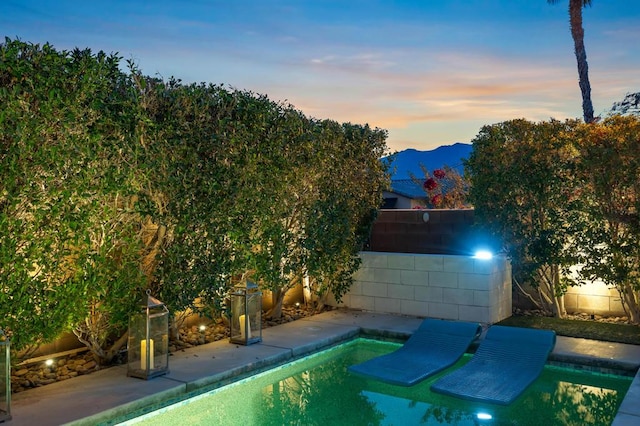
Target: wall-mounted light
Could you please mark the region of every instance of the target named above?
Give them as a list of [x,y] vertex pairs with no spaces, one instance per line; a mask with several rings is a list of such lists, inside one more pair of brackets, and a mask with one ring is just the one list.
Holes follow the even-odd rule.
[[492,419],[492,415],[488,413],[484,412],[480,412],[476,414],[477,419],[480,420],[490,420]]
[[489,260],[493,258],[493,253],[487,250],[484,250],[480,249],[482,250],[477,250],[474,255],[473,258],[484,260]]
[[199,328],[200,331],[203,332],[206,330],[206,325],[202,324],[204,325],[200,325]]
[[48,367],[52,366],[54,362],[54,360],[52,359],[48,359],[45,361],[45,365]]

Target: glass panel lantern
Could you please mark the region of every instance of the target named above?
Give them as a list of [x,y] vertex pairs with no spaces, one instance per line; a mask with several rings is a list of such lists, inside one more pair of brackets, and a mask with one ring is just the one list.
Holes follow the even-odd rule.
[[245,282],[233,288],[230,295],[231,320],[230,323],[230,342],[245,345],[256,343],[262,341],[261,316],[262,318],[262,294],[255,283],[246,280]]
[[169,330],[168,325],[169,311],[163,303],[150,295],[150,291],[146,293],[146,304],[140,312],[131,316],[129,327],[128,350],[128,363],[127,376],[148,379],[168,373],[169,343]]
[[9,338],[5,335],[4,331],[0,328],[0,408],[0,423],[11,419],[10,407],[11,393],[10,355],[10,343]]

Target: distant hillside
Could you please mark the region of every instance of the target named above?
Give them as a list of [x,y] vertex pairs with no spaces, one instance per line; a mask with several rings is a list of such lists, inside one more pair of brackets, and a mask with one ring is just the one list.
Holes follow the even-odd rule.
[[421,151],[413,149],[409,149],[399,152],[393,156],[393,160],[391,164],[391,169],[392,179],[410,179],[410,173],[422,178],[423,174],[419,164],[423,165],[430,171],[440,168],[445,165],[455,168],[462,174],[463,170],[462,159],[467,159],[472,151],[472,144],[456,143],[452,145],[441,146],[433,150],[425,151]]
[[635,93],[627,93],[624,99],[619,102],[615,102],[610,110],[607,115],[612,115],[616,114],[625,115],[640,115],[640,92]]

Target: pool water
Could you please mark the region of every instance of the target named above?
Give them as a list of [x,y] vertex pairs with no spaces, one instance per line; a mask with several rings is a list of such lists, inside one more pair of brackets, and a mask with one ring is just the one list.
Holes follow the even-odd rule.
[[[343,425],[523,425],[610,425],[633,378],[551,366],[546,366],[540,377],[511,406],[505,406],[473,402],[431,392],[429,386],[449,369],[412,387],[400,387],[357,376],[347,371],[348,366],[397,349],[399,344],[365,339],[356,340],[157,410],[153,412],[128,421],[122,424],[151,425],[320,425],[324,426]],[[471,355],[465,355],[452,369],[460,367],[470,360]]]

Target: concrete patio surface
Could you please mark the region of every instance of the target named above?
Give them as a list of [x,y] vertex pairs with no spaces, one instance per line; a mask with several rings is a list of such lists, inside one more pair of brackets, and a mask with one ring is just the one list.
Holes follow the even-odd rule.
[[[167,375],[148,380],[126,377],[126,366],[116,366],[64,381],[14,394],[11,407],[12,419],[3,424],[8,426],[37,425],[41,426],[69,424],[78,425],[96,425],[123,414],[177,397],[215,383],[228,381],[239,376],[293,359],[363,334],[400,338],[408,337],[423,322],[420,318],[380,314],[338,309],[263,330],[263,342],[248,346],[236,345],[224,340],[176,352],[169,358],[169,371]],[[640,375],[637,371],[640,366],[640,346],[577,339],[558,336],[556,345],[550,357],[552,361],[584,364],[637,373],[614,421],[613,426],[640,425]]]

